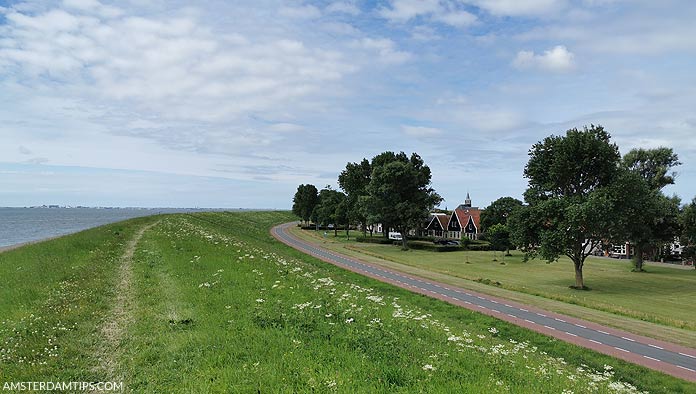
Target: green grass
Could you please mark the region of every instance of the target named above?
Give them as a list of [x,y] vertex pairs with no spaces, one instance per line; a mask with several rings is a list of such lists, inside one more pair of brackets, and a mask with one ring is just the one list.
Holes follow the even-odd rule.
[[[287,212],[261,212],[257,213],[216,213],[166,216],[141,239],[133,259],[132,294],[125,334],[115,351],[116,375],[124,381],[127,391],[136,393],[317,392],[371,393],[375,392],[530,393],[594,392],[609,393],[632,387],[653,392],[696,392],[696,385],[541,335],[480,314],[345,271],[288,248],[272,239],[267,231],[274,224],[293,220]],[[36,355],[31,361],[40,365],[27,371],[13,353],[0,361],[0,381],[57,377],[64,380],[110,380],[91,355],[98,353],[100,326],[109,310],[117,270],[114,266],[125,238],[150,219],[120,223],[121,235],[114,237],[110,227],[93,230],[93,237],[83,237],[88,250],[99,244],[102,251],[109,250],[108,259],[84,257],[80,271],[101,267],[80,277],[85,282],[65,290],[69,298],[84,293],[102,300],[74,315],[80,328],[70,329],[57,338],[55,356]],[[40,284],[23,283],[17,255],[0,255],[0,272],[10,276],[12,285],[36,290],[25,292],[21,299],[0,304],[12,317],[1,322],[0,346],[10,337],[19,339],[21,351],[34,340],[29,330],[16,332],[22,318],[33,312],[53,321],[63,319],[65,310],[42,309],[40,288],[57,286],[76,260],[67,245],[48,271],[57,271]],[[50,256],[52,249],[44,244],[30,246]],[[80,349],[74,354],[64,354],[66,348]],[[71,243],[69,237],[55,241]]]
[[568,288],[575,283],[572,263],[565,256],[553,263],[539,260],[523,262],[523,253],[512,250],[512,256],[505,257],[503,252],[481,252],[469,251],[440,253],[418,250],[403,251],[399,248],[385,245],[349,242],[342,233],[338,239],[327,237],[357,250],[398,263],[460,278],[487,283],[499,283],[498,287],[601,310],[688,330],[696,330],[696,314],[690,306],[696,295],[696,270],[685,270],[676,268],[646,265],[647,272],[639,273],[631,272],[631,261],[589,257],[584,265],[584,278],[591,291],[578,291]]
[[0,253],[0,387],[4,382],[41,380],[46,381],[93,381],[99,377],[94,370],[97,361],[88,349],[95,347],[99,340],[97,333],[110,308],[118,262],[125,244],[137,228],[153,218],[140,218],[85,231],[69,236]]

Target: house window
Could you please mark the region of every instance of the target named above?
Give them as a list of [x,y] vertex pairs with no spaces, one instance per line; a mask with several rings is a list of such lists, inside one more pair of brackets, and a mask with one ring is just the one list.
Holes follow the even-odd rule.
[[620,255],[626,255],[626,245],[624,244],[620,245],[614,245],[612,248],[612,250],[613,254]]

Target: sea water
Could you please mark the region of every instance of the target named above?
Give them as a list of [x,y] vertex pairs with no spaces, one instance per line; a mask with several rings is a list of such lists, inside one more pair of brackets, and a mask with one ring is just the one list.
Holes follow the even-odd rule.
[[152,215],[162,213],[169,213],[201,211],[197,209],[145,208],[135,208],[0,208],[0,247],[8,246],[72,233],[106,224],[137,217]]

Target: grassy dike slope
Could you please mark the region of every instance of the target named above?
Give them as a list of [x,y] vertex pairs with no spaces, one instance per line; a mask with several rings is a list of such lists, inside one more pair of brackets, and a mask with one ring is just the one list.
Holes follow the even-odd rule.
[[[695,385],[580,348],[466,310],[333,267],[274,241],[267,232],[272,225],[294,219],[282,211],[249,213],[208,213],[139,219],[32,246],[0,255],[0,272],[3,276],[0,328],[0,384],[9,380],[123,380],[129,393],[179,392],[375,392],[538,393],[696,392]],[[158,223],[142,235],[133,255],[128,286],[122,286],[122,270],[117,266],[128,238],[148,223]],[[110,345],[102,330],[117,303],[121,307],[115,316],[123,330],[117,343]],[[46,294],[61,293],[62,307],[55,309]],[[51,258],[51,263],[35,261],[26,254]],[[41,352],[48,338],[52,338],[49,353]],[[129,294],[118,296],[113,289],[126,289]],[[32,274],[45,276],[39,281],[30,280]],[[54,242],[66,244],[61,249],[50,246]]]

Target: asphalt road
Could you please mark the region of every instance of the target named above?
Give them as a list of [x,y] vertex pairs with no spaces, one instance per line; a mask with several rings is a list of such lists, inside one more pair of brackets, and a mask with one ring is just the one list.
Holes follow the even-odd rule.
[[498,298],[447,285],[371,264],[327,250],[316,244],[299,239],[288,232],[288,228],[297,224],[288,223],[273,228],[271,232],[273,236],[282,242],[296,249],[330,263],[370,277],[402,287],[412,291],[430,296],[528,328],[551,336],[641,365],[664,372],[683,379],[696,382],[696,350],[657,340],[640,336],[608,327]]

